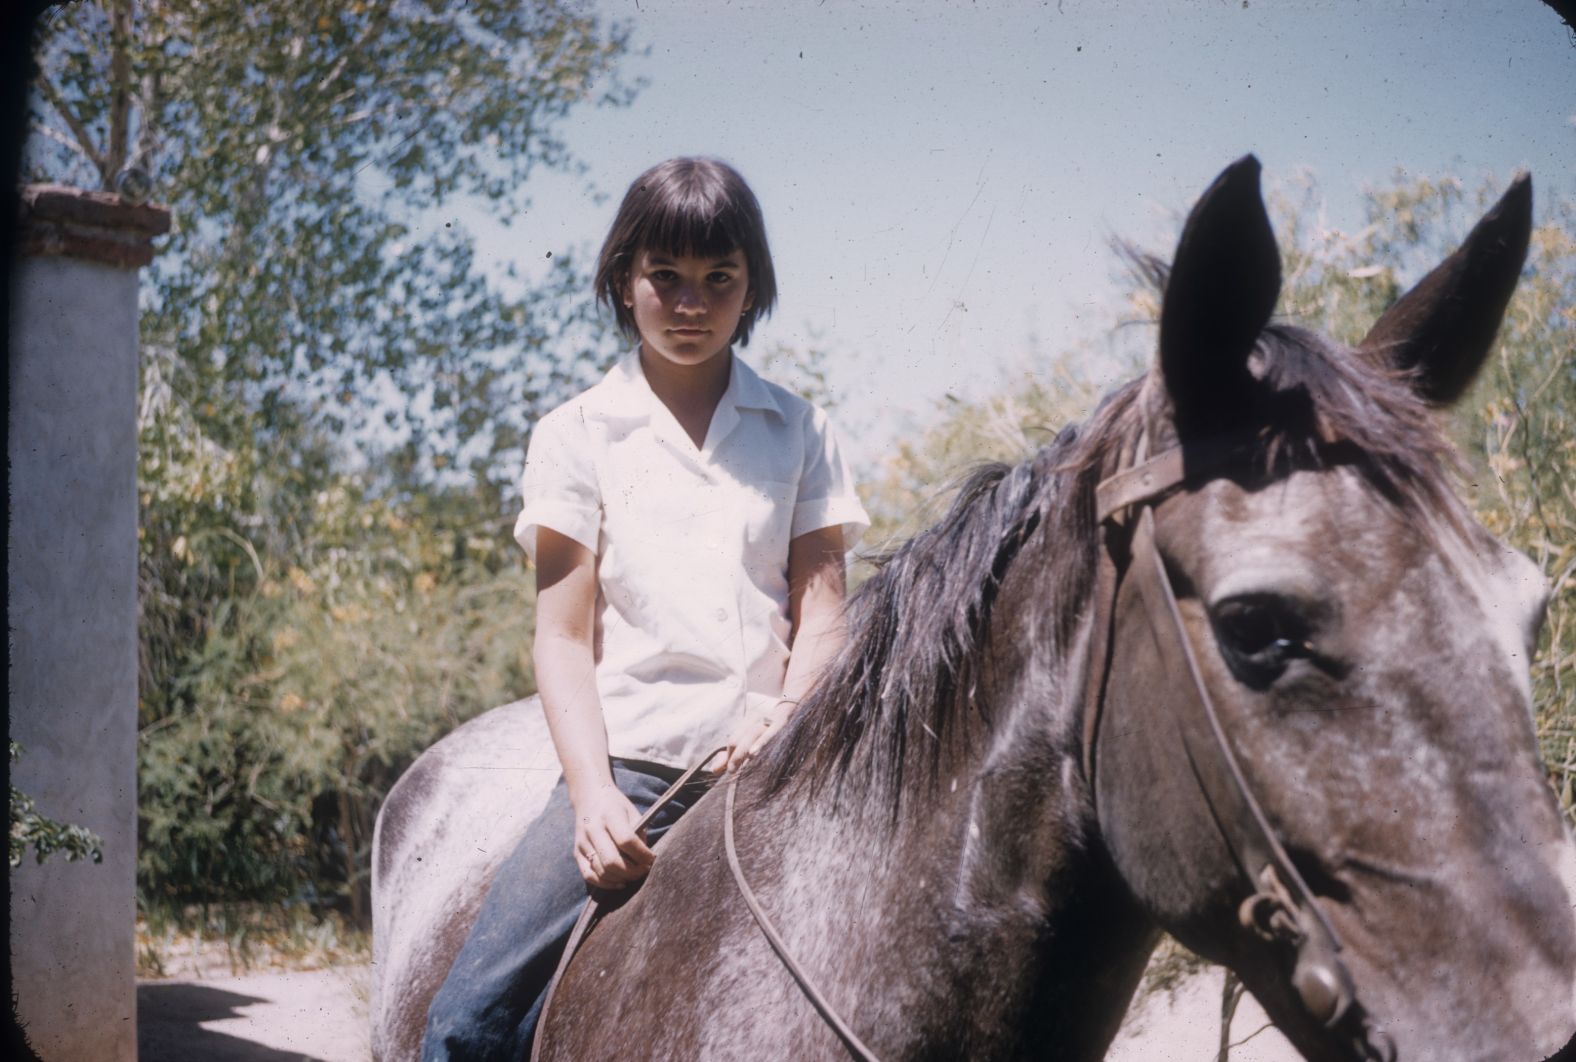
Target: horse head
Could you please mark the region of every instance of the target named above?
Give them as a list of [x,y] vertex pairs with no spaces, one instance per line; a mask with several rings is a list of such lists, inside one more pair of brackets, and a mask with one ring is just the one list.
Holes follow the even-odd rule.
[[[1531,223],[1531,182],[1519,178],[1455,253],[1384,314],[1357,349],[1269,321],[1280,287],[1279,257],[1250,156],[1228,168],[1193,208],[1165,279],[1157,364],[1134,397],[1140,442],[1111,472],[1169,453],[1179,471],[1159,490],[1118,496],[1107,535],[1115,570],[1108,661],[1088,751],[1099,828],[1115,866],[1145,910],[1187,946],[1236,970],[1286,1036],[1310,1059],[1541,1059],[1565,1045],[1576,1027],[1576,849],[1537,758],[1528,670],[1547,591],[1537,567],[1479,525],[1448,489],[1449,459],[1432,419],[1463,393],[1487,355],[1526,254]],[[1151,540],[1154,574],[1142,571]]]

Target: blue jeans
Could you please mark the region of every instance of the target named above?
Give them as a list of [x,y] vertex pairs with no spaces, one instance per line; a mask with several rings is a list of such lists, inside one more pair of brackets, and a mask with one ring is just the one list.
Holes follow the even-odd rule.
[[[422,1054],[423,1062],[495,1059],[519,1060],[527,1057],[545,993],[589,890],[573,857],[574,817],[564,780],[560,778],[539,818],[527,830],[516,849],[499,868],[468,937],[430,1007]],[[613,760],[614,783],[643,815],[682,771],[652,764]],[[646,843],[654,844],[701,794],[697,786],[687,786],[647,824]]]

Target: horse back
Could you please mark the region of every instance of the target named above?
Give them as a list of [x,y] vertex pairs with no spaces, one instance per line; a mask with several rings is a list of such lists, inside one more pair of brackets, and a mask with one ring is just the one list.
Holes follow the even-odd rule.
[[462,725],[422,754],[392,788],[379,812],[375,826],[372,863],[373,955],[372,1040],[374,1058],[387,1062],[418,1059],[428,1008],[469,932],[494,873],[544,806],[560,772],[537,697],[491,710]]

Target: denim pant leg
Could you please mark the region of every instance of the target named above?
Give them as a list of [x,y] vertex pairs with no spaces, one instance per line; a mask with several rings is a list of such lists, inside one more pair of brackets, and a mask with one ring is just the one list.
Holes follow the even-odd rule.
[[[422,1057],[425,1062],[447,1061],[526,1058],[544,994],[588,892],[572,853],[574,818],[566,787],[560,778],[543,811],[496,874],[467,940],[430,1007]],[[614,781],[641,813],[651,806],[680,772],[661,766],[613,761]],[[695,795],[683,791],[646,827],[647,842],[654,843],[693,801]]]

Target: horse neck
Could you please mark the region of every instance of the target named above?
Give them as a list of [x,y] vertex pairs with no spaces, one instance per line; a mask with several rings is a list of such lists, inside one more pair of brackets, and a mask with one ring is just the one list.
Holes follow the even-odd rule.
[[1034,608],[1035,580],[1019,578],[1004,585],[978,695],[989,723],[954,729],[937,752],[937,738],[917,719],[905,744],[904,785],[895,811],[875,765],[856,756],[841,779],[804,790],[801,800],[766,802],[755,829],[777,837],[779,884],[794,896],[803,924],[792,936],[822,953],[807,964],[814,968],[848,968],[847,955],[860,955],[857,990],[878,1010],[907,1000],[910,1012],[890,1016],[926,1044],[948,1043],[963,1056],[987,1056],[1053,1042],[1060,1058],[1099,1058],[1114,1033],[1155,938],[1148,922],[1131,905],[1095,834],[1092,804],[1081,766],[1081,712],[1085,650],[1094,617],[1089,609],[1062,652],[1044,651],[1061,640],[1036,625],[1053,622],[1044,608]]
[[[1104,622],[1103,602],[1084,601],[1077,626],[1056,636],[1035,627],[1035,618],[1055,612],[1031,607],[1039,583],[1031,574],[1005,589],[993,642],[1012,649],[991,690],[1000,720],[975,771],[958,871],[963,883],[955,907],[968,912],[986,949],[999,945],[997,925],[1013,926],[1014,934],[1033,933],[1020,987],[1025,1040],[1065,1058],[1101,1058],[1116,1032],[1158,934],[1118,876],[1100,837],[1092,794],[1083,769],[1083,727],[1088,676],[1090,645],[1097,625]],[[1056,654],[1038,651],[1045,644],[1060,647]]]

